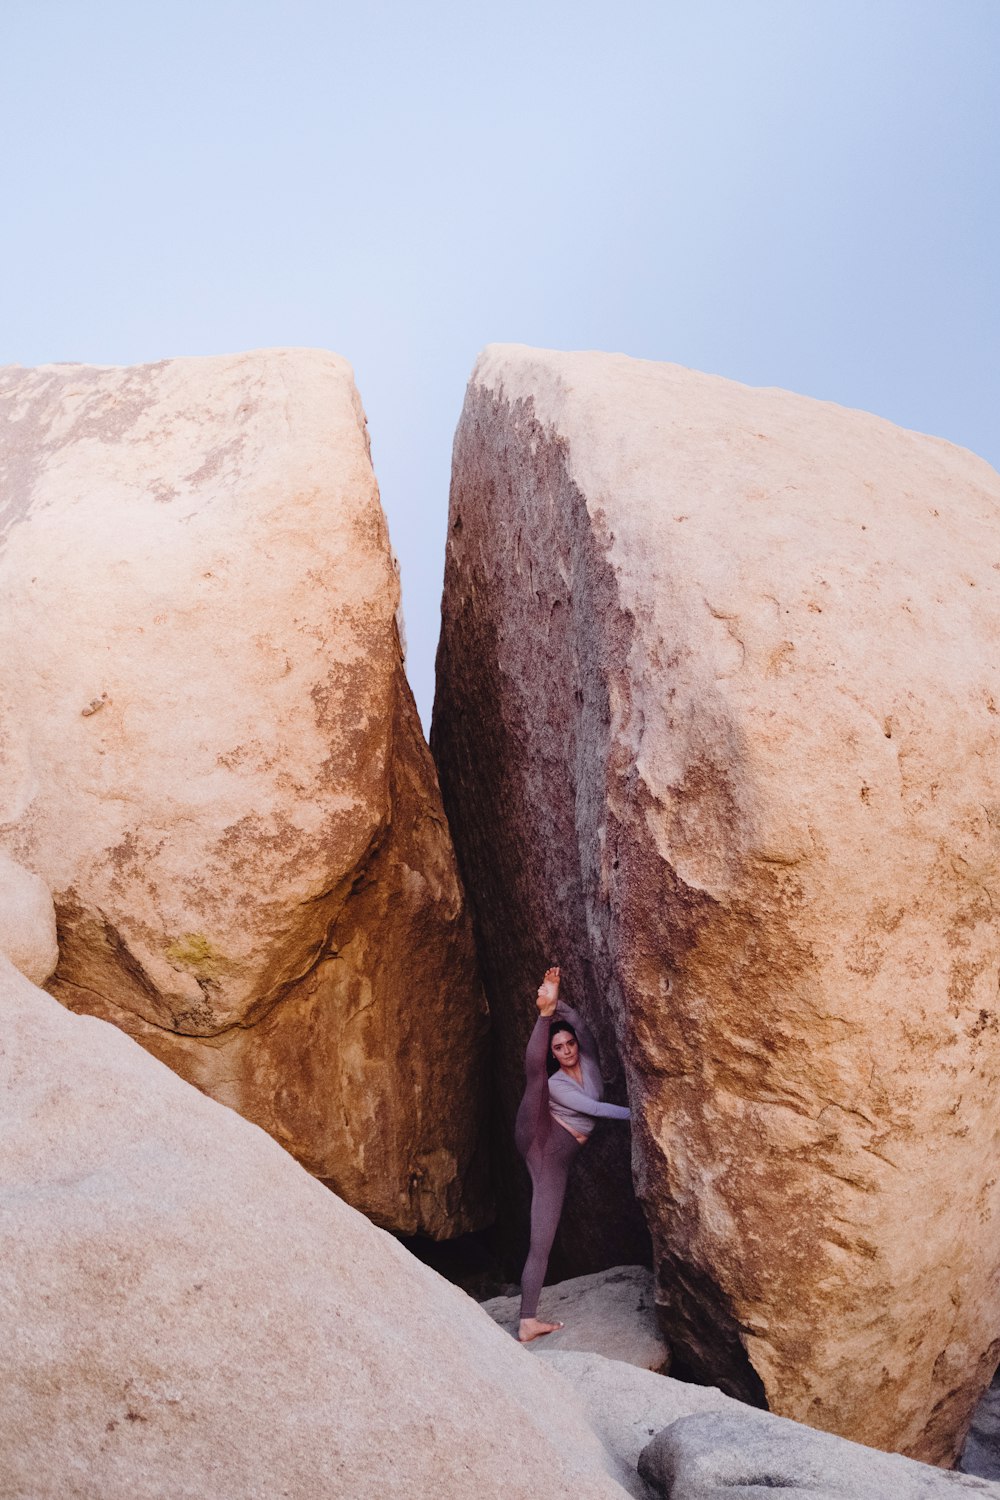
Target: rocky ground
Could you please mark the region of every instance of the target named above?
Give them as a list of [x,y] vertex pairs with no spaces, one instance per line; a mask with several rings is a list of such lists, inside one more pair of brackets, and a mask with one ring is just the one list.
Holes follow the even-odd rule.
[[[527,1346],[528,1351],[558,1370],[571,1384],[590,1422],[627,1466],[638,1468],[640,1455],[651,1439],[679,1417],[677,1381],[660,1386],[621,1367],[669,1373],[669,1348],[654,1312],[654,1275],[644,1267],[622,1267],[544,1287],[539,1312],[546,1321],[564,1321],[564,1328]],[[733,1403],[712,1387],[687,1387],[684,1411],[722,1411],[737,1425],[729,1430],[708,1426],[690,1450],[685,1439],[684,1465],[697,1467],[698,1455],[706,1454],[713,1472],[710,1484],[702,1474],[698,1481],[712,1495],[712,1483],[727,1488],[737,1481],[732,1472],[722,1481],[727,1444],[735,1444],[735,1457],[746,1466],[743,1480],[755,1468],[759,1486],[765,1473],[770,1486],[787,1488],[793,1477],[811,1473],[814,1458],[826,1471],[828,1488],[810,1490],[810,1494],[861,1496],[938,1494],[936,1476],[917,1471],[886,1471],[887,1478],[879,1481],[877,1461],[868,1469],[868,1449],[853,1451],[854,1478],[845,1477],[841,1455],[853,1446],[836,1443],[813,1449],[805,1435],[773,1443],[773,1433],[785,1434],[788,1428],[761,1428],[759,1439],[750,1437],[750,1412],[734,1416]],[[1000,1480],[1000,1376],[978,1403],[958,1467],[960,1473],[990,1481]],[[516,1338],[518,1302],[515,1296],[488,1298],[480,1305],[508,1332]],[[682,1461],[668,1458],[665,1439],[645,1463],[644,1474],[650,1483],[669,1468],[676,1486]],[[911,1489],[904,1482],[910,1472]]]
[[[562,1322],[565,1327],[527,1346],[532,1353],[567,1352],[586,1352],[664,1374],[669,1370],[670,1352],[656,1316],[652,1273],[644,1267],[620,1267],[544,1287],[538,1316],[546,1322]],[[519,1294],[483,1300],[482,1307],[501,1327],[516,1337],[519,1318]]]

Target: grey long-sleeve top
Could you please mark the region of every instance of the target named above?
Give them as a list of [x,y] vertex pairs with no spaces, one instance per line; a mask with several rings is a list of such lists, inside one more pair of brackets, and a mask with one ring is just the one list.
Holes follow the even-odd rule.
[[573,1028],[578,1038],[583,1085],[578,1084],[569,1074],[560,1069],[548,1079],[550,1111],[554,1118],[578,1135],[590,1136],[597,1118],[630,1120],[630,1112],[627,1108],[604,1102],[601,1098],[603,1088],[594,1041],[589,1029],[574,1009],[559,1000],[554,1018],[566,1020]]

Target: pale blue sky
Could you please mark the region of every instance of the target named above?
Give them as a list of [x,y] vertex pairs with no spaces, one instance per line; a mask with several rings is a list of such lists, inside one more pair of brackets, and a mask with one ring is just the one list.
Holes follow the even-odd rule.
[[341,4],[316,0],[0,0],[0,186],[6,219],[0,245],[0,363],[63,360],[122,363],[278,345],[327,346],[352,360],[369,416],[377,474],[403,572],[411,677],[425,721],[430,717],[452,437],[476,352],[490,340],[628,352],[863,407],[1000,459],[1000,3],[996,0],[582,0]]

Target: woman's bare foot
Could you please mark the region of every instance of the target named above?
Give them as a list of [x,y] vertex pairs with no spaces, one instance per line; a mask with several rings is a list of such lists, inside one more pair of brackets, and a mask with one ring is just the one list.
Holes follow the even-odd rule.
[[527,1343],[539,1337],[561,1329],[564,1325],[560,1322],[549,1323],[541,1321],[535,1318],[520,1319],[517,1340],[522,1343]]
[[557,1003],[560,978],[560,969],[556,967],[550,967],[545,974],[543,982],[537,992],[537,1004],[540,1014],[544,1017],[551,1017],[555,1012]]

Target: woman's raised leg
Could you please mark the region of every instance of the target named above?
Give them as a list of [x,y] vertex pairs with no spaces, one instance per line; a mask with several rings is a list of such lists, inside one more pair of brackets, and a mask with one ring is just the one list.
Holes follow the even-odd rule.
[[526,1084],[515,1122],[515,1143],[518,1151],[526,1161],[532,1146],[544,1147],[550,1123],[547,1066],[551,1018],[540,1014],[536,1021],[527,1045],[525,1057]]

